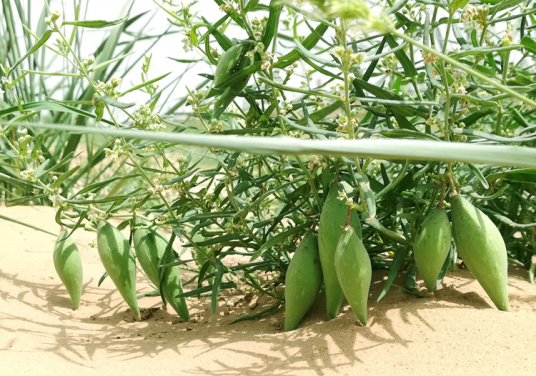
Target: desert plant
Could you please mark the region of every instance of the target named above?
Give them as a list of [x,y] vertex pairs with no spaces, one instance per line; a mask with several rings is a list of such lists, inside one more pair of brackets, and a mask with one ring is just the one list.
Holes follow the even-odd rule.
[[[530,35],[534,27],[533,9],[517,1],[388,2],[328,0],[302,1],[217,0],[202,2],[220,11],[220,18],[212,22],[196,11],[201,4],[153,0],[159,11],[167,13],[173,32],[181,32],[184,53],[171,56],[177,64],[199,64],[207,70],[196,87],[174,86],[182,76],[152,75],[150,55],[137,55],[133,46],[145,37],[144,28],[129,32],[146,14],[128,15],[132,1],[125,1],[124,13],[114,21],[83,20],[78,0],[74,20],[68,20],[45,4],[37,29],[31,31],[20,0],[4,1],[0,32],[3,89],[0,116],[0,185],[8,205],[51,204],[57,209],[56,221],[63,229],[96,231],[97,224],[114,217],[123,220],[118,229],[126,229],[134,216],[153,226],[172,230],[170,245],[176,237],[183,241],[182,257],[161,267],[178,266],[196,272],[195,278],[184,283],[186,290],[175,298],[211,296],[214,313],[220,290],[257,291],[275,298],[274,310],[285,300],[281,289],[293,252],[306,230],[317,229],[332,183],[340,203],[361,215],[361,244],[368,253],[372,269],[389,269],[389,275],[379,299],[386,295],[399,271],[408,271],[403,289],[413,295],[418,273],[412,246],[422,223],[438,204],[450,209],[450,197],[461,193],[493,221],[504,239],[509,262],[527,267],[531,281],[536,268],[534,241],[536,168],[533,65],[536,43]],[[112,30],[92,58],[79,53],[80,34],[86,27]],[[142,82],[127,89],[121,82],[121,75],[141,68]],[[453,242],[437,279],[458,261],[456,246]],[[128,101],[129,93],[143,90],[151,97],[138,108]],[[57,56],[66,66],[59,72],[48,71],[50,56]],[[47,87],[49,77],[61,77],[57,87]],[[228,263],[229,256],[243,256],[243,263]],[[129,52],[138,58],[128,66],[124,63]],[[76,159],[77,152],[85,152],[83,160]]]

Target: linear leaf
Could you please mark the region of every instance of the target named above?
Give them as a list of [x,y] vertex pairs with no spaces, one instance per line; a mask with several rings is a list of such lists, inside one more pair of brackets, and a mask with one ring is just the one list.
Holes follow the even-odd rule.
[[62,26],[65,25],[70,25],[80,27],[90,28],[94,28],[98,29],[113,26],[118,25],[126,21],[129,17],[129,15],[124,16],[126,17],[114,21],[94,20],[67,21],[62,22]]
[[126,109],[131,107],[135,105],[134,103],[125,103],[115,100],[112,99],[107,96],[96,96],[97,99],[113,107],[119,108],[122,109]]
[[196,146],[218,148],[244,152],[256,155],[317,155],[406,160],[438,161],[491,164],[498,166],[508,166],[536,168],[536,149],[516,146],[474,144],[430,141],[424,140],[376,139],[336,140],[311,140],[286,137],[257,137],[175,133],[160,133],[144,131],[106,128],[79,127],[71,125],[49,124],[29,122],[22,124],[13,124],[18,127],[31,127],[89,134],[96,134]]
[[409,249],[405,247],[399,249],[395,254],[393,261],[390,266],[390,270],[389,275],[384,288],[379,296],[377,300],[379,302],[386,294],[389,290],[403,262],[409,251]]
[[41,46],[45,44],[51,36],[53,32],[52,30],[47,30],[39,40],[29,49],[27,53],[18,60],[10,69],[10,71],[12,71],[25,60],[31,55],[38,50]]
[[300,225],[280,233],[268,240],[263,246],[253,253],[249,261],[252,262],[256,259],[261,256],[263,252],[276,245],[282,242],[292,235],[303,230],[305,227],[305,225]]

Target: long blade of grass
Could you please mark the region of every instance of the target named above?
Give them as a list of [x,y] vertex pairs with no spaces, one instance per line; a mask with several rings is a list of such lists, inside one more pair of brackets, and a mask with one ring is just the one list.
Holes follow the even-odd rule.
[[80,127],[69,125],[35,123],[13,124],[18,127],[24,126],[47,129],[51,129],[84,134],[98,134],[131,139],[139,139],[205,147],[219,148],[250,153],[257,155],[319,155],[406,160],[438,161],[492,164],[498,166],[510,166],[536,168],[536,149],[514,146],[492,145],[478,145],[462,143],[438,142],[423,140],[378,139],[348,140],[311,140],[282,137],[253,137],[214,135],[159,133],[144,131],[100,128]]

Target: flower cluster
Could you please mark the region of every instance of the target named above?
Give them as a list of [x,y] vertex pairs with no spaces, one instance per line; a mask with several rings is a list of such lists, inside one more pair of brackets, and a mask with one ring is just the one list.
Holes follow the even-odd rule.
[[164,186],[160,185],[156,185],[158,186],[151,187],[146,190],[149,192],[149,193],[154,195],[162,193],[164,190]]
[[180,172],[186,171],[186,170],[188,167],[189,163],[188,158],[183,155],[180,155],[176,160],[176,162],[178,166]]
[[61,12],[57,10],[54,10],[50,15],[50,17],[45,18],[44,21],[46,25],[51,26],[49,25],[54,25],[61,15]]
[[380,67],[384,68],[384,70],[386,74],[391,74],[395,72],[398,64],[398,60],[394,54],[389,54],[381,60],[381,62],[377,65]]
[[483,4],[483,5],[477,8],[478,12],[477,23],[483,28],[484,26],[487,22],[490,10],[490,8],[489,4]]
[[[336,95],[340,95],[342,99],[343,98],[345,97],[345,86],[344,82],[335,82],[329,85],[332,93]],[[355,79],[355,75],[353,73],[349,73],[347,77],[348,77],[348,89],[350,89]]]
[[223,124],[222,122],[217,120],[218,119],[212,119],[209,127],[208,133],[219,133],[223,131]]
[[115,100],[119,97],[120,93],[117,89],[117,87],[121,84],[122,80],[121,78],[112,78],[111,82],[106,83],[100,82],[102,81],[98,81],[96,88],[99,95],[103,95]]
[[271,67],[273,56],[274,55],[270,52],[265,52],[267,53],[262,54],[262,64],[261,69],[267,71],[265,70],[269,70]]
[[295,18],[290,13],[289,16],[285,18],[281,21],[284,26],[285,26],[287,30],[290,30],[290,26],[292,22],[293,22]]
[[[433,54],[423,50],[422,52],[423,60],[424,58],[424,63],[429,64],[434,64],[438,61],[438,57],[437,56]],[[434,48],[434,46],[431,47]]]
[[348,127],[354,127],[358,125],[359,123],[358,114],[357,110],[353,109],[352,109],[348,115],[345,113],[340,113],[337,119],[338,127],[337,126],[337,131],[340,135],[341,134],[345,132],[349,133],[351,129]]
[[242,224],[239,223],[235,224],[231,222],[233,221],[229,221],[226,226],[225,228],[228,233],[230,234],[241,233],[243,232],[243,228]]
[[235,9],[240,12],[241,8],[240,0],[225,0],[220,6],[220,10],[226,13],[230,13],[231,12]]
[[174,5],[172,1],[168,0],[163,0],[163,4],[169,4],[169,7],[164,7],[167,11],[175,16],[173,21],[169,21],[174,25],[183,27],[183,34],[185,35],[181,40],[183,44],[183,48],[186,53],[192,50],[192,31],[193,23],[195,15],[190,9],[193,3],[181,4],[181,8],[177,9]]
[[61,38],[57,38],[56,40],[56,44],[61,55],[66,56],[68,55],[69,51],[69,47],[68,43]]
[[106,157],[110,157],[115,164],[119,161],[119,156],[128,154],[128,150],[127,152],[121,145],[121,141],[117,138],[114,143],[114,145],[113,149],[106,148],[104,149]]
[[315,156],[309,163],[308,166],[309,170],[311,170],[312,171],[315,167],[316,166],[326,169],[328,166],[327,162],[324,157],[319,157]]
[[279,110],[280,114],[284,116],[286,115],[288,111],[292,111],[293,110],[293,106],[289,100],[288,100],[284,102],[284,104],[279,106]]
[[85,58],[82,60],[82,64],[85,69],[89,68],[94,62],[94,56],[89,56],[91,57]]
[[133,113],[132,117],[134,121],[134,126],[141,129],[151,131],[160,131],[165,130],[165,124],[162,123],[160,117],[155,113],[154,113],[149,105],[141,104],[137,112]]
[[193,110],[196,110],[197,106],[198,108],[202,102],[204,98],[204,94],[205,94],[204,90],[194,90],[194,92],[189,95],[187,99],[187,103],[191,105]]
[[365,53],[354,53],[352,47],[337,46],[332,49],[334,54],[335,55],[340,58],[345,66],[348,65],[349,68],[356,64],[362,64],[364,61]]
[[475,29],[479,28],[482,29],[487,22],[489,14],[490,8],[489,4],[484,4],[480,6],[476,7],[468,3],[464,9],[461,16],[460,21],[467,24],[467,29]]
[[[10,90],[13,85],[13,83],[6,77],[2,77],[1,82],[2,80],[2,84],[6,90]],[[2,65],[2,71],[7,75],[6,71],[9,72],[9,67],[5,69],[4,68]],[[0,94],[4,94],[3,90]]]
[[32,182],[37,182],[37,178],[35,176],[35,170],[32,168],[27,168],[27,169],[20,172],[21,179]]
[[271,67],[272,62],[273,58],[273,54],[270,52],[265,52],[264,49],[265,48],[264,44],[259,42],[260,43],[256,43],[255,48],[252,50],[247,52],[246,55],[251,61],[253,61],[256,53],[260,55],[262,62],[262,64],[261,69],[265,70],[269,70]]
[[190,28],[186,28],[183,30],[183,34],[185,35],[181,40],[183,44],[183,48],[185,52],[188,52],[192,50],[192,43],[191,39],[192,35],[192,32]]
[[344,201],[346,205],[352,207],[355,205],[353,199],[347,196],[347,195],[346,191],[343,190],[338,192],[338,198],[340,201]]
[[52,203],[53,208],[57,209],[61,207],[65,206],[63,199],[59,194],[53,194],[55,195],[50,195],[48,198]]
[[317,96],[311,96],[310,95],[309,100],[315,103],[315,107],[314,110],[317,111],[327,106],[328,104],[323,97]]
[[467,76],[458,70],[452,69],[451,68],[450,73],[453,79],[453,81],[451,85],[451,91],[454,93],[463,95],[466,94],[466,89],[469,85],[466,78],[466,77]]
[[431,127],[437,127],[442,133],[443,131],[443,124],[444,118],[443,121],[440,119],[439,119],[436,117],[430,117],[430,118],[426,120],[426,124]]
[[478,15],[478,12],[476,8],[470,4],[468,4],[464,9],[462,13],[461,19],[460,19],[462,23],[468,22],[474,20],[472,19]]
[[268,17],[266,16],[261,19],[254,17],[251,22],[253,27],[254,35],[257,37],[261,37],[263,34],[264,30],[266,27],[268,21]]
[[294,63],[286,67],[285,70],[287,76],[291,76],[294,72],[296,67],[297,68],[299,63],[295,62]]
[[28,132],[26,128],[16,131],[19,135],[18,139],[14,142],[14,147],[18,150],[20,157],[25,158],[30,156],[29,151],[30,151],[28,147],[29,142],[33,139],[32,136],[28,135]]
[[[172,185],[171,187],[174,191],[178,192],[180,197],[184,197],[190,193],[189,191],[191,184],[190,180],[182,180]],[[193,201],[190,201],[190,205],[194,205]]]
[[420,23],[421,21],[422,16],[426,14],[426,5],[422,4],[418,7],[416,7],[414,2],[410,1],[404,6],[402,10],[402,14],[406,15],[405,16],[410,18],[415,21]]

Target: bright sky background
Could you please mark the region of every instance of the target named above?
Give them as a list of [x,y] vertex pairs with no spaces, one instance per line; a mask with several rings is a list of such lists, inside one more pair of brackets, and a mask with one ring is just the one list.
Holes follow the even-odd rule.
[[[135,49],[135,54],[127,58],[127,66],[149,49],[152,54],[151,69],[149,75],[151,79],[171,71],[172,74],[159,82],[161,89],[184,71],[188,65],[178,63],[168,58],[189,59],[198,58],[199,54],[184,51],[181,39],[185,36],[178,32],[179,28],[170,24],[167,20],[170,17],[151,0],[135,0],[133,8],[130,14],[134,16],[145,12],[149,12],[128,30],[137,31],[144,27],[143,35],[162,35],[167,29],[174,34],[164,36],[152,49],[151,46],[154,40],[137,42]],[[114,20],[120,18],[122,9],[129,0],[81,0],[81,19],[92,20]],[[193,88],[205,79],[197,73],[212,73],[212,68],[205,64],[198,64],[193,68],[189,70],[172,94],[172,98],[179,98],[185,95],[185,86]],[[103,40],[111,28],[100,30],[84,29],[82,41],[82,58],[89,56]],[[201,0],[191,8],[213,23],[225,14],[220,11],[218,5],[212,0]],[[72,0],[49,0],[51,10],[57,9],[61,11],[63,20],[74,20],[74,9]],[[143,59],[137,63],[135,68],[124,78],[120,88],[125,89],[141,83],[141,68],[143,63]],[[30,0],[32,15],[32,30],[36,31],[36,24],[45,4],[40,0]],[[126,102],[145,103],[150,95],[138,92],[129,94],[122,100]],[[58,58],[50,70],[61,71],[64,63]],[[229,37],[245,37],[240,34],[235,36],[230,29]]]

